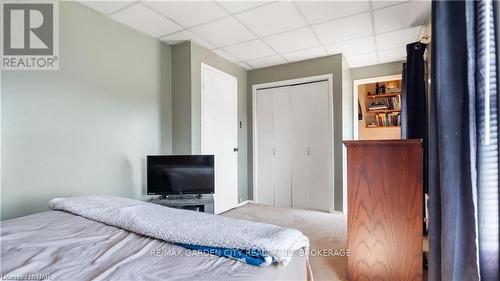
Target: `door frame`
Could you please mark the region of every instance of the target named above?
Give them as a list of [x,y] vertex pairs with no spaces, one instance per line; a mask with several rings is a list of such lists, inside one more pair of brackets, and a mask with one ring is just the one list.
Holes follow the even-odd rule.
[[[200,112],[200,154],[202,154],[203,150],[205,126],[204,114],[205,108],[204,99],[205,93],[204,76],[204,72],[207,70],[216,72],[225,76],[235,81],[235,89],[236,101],[234,106],[236,107],[235,123],[234,125],[236,130],[235,131],[236,140],[235,147],[238,147],[239,142],[238,137],[238,79],[234,76],[205,63],[202,62],[200,65]],[[233,208],[238,206],[239,202],[239,179],[238,166],[236,168],[236,196]],[[239,161],[239,155],[236,151],[236,164],[238,165]],[[216,211],[215,206],[216,202],[214,205],[214,212]]]
[[334,132],[333,128],[334,124],[333,105],[333,74],[326,74],[322,75],[312,76],[271,82],[252,85],[252,165],[253,193],[252,191],[253,198],[253,202],[257,203],[257,189],[258,191],[257,180],[258,176],[257,171],[256,153],[257,143],[257,126],[256,122],[257,118],[256,113],[256,95],[258,89],[293,85],[297,84],[318,82],[326,80],[328,82],[329,116],[330,125],[331,153],[330,157],[332,178],[332,187],[331,185],[332,196],[330,204],[330,212],[334,212],[334,182],[335,174],[334,149],[333,145],[334,137]]
[[402,74],[394,74],[396,75],[391,75],[375,77],[361,79],[353,80],[353,127],[353,140],[359,140],[358,115],[358,89],[359,85],[381,82],[396,80],[402,80]]

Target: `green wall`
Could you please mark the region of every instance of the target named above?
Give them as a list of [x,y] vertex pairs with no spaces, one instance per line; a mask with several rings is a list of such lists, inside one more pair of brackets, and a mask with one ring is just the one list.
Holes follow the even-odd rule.
[[46,210],[48,201],[52,198],[85,194],[111,194],[142,198],[145,193],[145,155],[171,152],[171,47],[157,40],[126,27],[88,8],[73,2],[60,2],[59,11],[60,67],[58,71],[2,71],[1,92],[2,97],[1,110],[1,218],[6,219]]
[[[326,74],[333,74],[333,80],[334,140],[334,210],[341,211],[343,207],[343,178],[342,155],[342,109],[342,55],[334,55],[325,57],[286,64],[248,71],[247,103],[248,121],[248,155],[252,155],[252,85],[258,84],[286,80]],[[249,198],[253,198],[253,185],[252,181],[253,167],[253,159],[249,156],[248,167],[248,194]]]
[[187,42],[179,45],[172,46],[172,129],[172,148],[174,153],[181,154],[190,154],[192,141],[191,134],[191,51],[191,44]]
[[352,80],[362,79],[375,77],[393,75],[402,73],[402,68],[403,60],[398,62],[394,62],[388,63],[369,66],[364,67],[352,68],[351,71]]

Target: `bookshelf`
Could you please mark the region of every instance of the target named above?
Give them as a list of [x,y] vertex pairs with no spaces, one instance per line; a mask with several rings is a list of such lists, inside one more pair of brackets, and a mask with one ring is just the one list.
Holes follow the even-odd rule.
[[363,115],[363,126],[368,129],[395,128],[399,129],[401,122],[401,80],[392,80],[388,81],[381,81],[362,85],[359,95],[361,111]]
[[367,94],[367,98],[371,98],[373,99],[377,98],[390,97],[400,96],[401,94],[401,92],[397,92],[397,93],[384,94],[374,95],[370,95],[368,96]]
[[371,110],[370,112],[370,110],[365,113],[369,114],[386,113],[398,112],[402,111],[399,109],[392,109],[388,110]]

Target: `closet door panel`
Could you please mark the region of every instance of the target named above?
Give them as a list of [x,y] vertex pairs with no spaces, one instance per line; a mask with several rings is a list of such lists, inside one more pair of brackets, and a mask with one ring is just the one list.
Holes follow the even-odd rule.
[[332,145],[331,132],[331,123],[329,93],[328,81],[290,86],[292,110],[292,182],[293,206],[299,208],[305,208],[323,211],[330,211],[333,197],[331,150]]
[[290,132],[290,98],[289,87],[282,87],[273,89],[273,130],[274,148],[273,171],[274,195],[274,205],[280,207],[291,207],[291,155]]
[[268,89],[266,90],[258,90],[256,96],[256,134],[257,139],[256,148],[256,160],[257,164],[256,175],[257,186],[256,201],[260,204],[274,205],[273,176],[272,174],[273,166],[273,100],[272,89]]
[[332,155],[331,120],[330,111],[331,101],[329,101],[328,81],[304,85],[304,89],[307,93],[309,97],[309,111],[308,115],[309,125],[309,154],[310,176],[309,180],[310,194],[310,208],[322,211],[330,211],[333,195],[332,167],[331,160]]
[[310,123],[308,115],[310,111],[309,101],[307,93],[304,92],[302,87],[296,86],[290,86],[291,108],[291,153],[292,163],[291,167],[292,173],[292,207],[308,209],[310,197],[309,186],[309,160],[307,146],[308,148],[309,134],[309,125]]

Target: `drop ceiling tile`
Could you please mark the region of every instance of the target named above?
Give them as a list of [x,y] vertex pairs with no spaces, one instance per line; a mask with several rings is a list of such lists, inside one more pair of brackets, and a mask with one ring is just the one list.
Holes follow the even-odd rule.
[[305,60],[319,57],[326,56],[327,54],[323,48],[324,47],[313,47],[315,48],[311,48],[292,52],[283,54],[283,56],[287,61],[291,62]]
[[140,2],[129,7],[119,11],[115,13],[110,16],[113,20],[120,22],[133,28],[153,36],[154,37],[158,37],[163,35],[168,34],[181,30],[182,28],[176,24],[141,4]]
[[369,11],[369,1],[298,1],[297,4],[304,15],[312,25],[313,24],[319,23],[347,16],[361,13]]
[[251,32],[236,20],[231,17],[226,17],[194,28],[190,30],[202,38],[212,43],[217,47],[220,47],[230,45],[241,42],[257,38]]
[[425,24],[429,14],[431,2],[425,1],[413,1],[374,11],[374,21],[376,33],[379,33],[417,26]]
[[243,68],[247,70],[251,70],[252,68],[251,66],[244,62],[239,62],[238,65]]
[[330,54],[338,54],[342,53],[346,56],[350,56],[364,53],[375,52],[376,48],[375,47],[375,40],[374,36],[363,37],[363,38],[346,41],[331,44],[324,46]]
[[268,1],[215,1],[218,3],[231,13],[238,13],[267,3],[271,3]]
[[225,59],[230,61],[234,63],[239,61],[239,59],[235,58],[235,57],[229,54],[225,51],[222,49],[214,49],[213,52]]
[[186,30],[183,30],[160,38],[160,39],[168,44],[173,45],[174,45],[187,41],[191,41],[196,43],[206,48],[211,49],[215,48],[215,46],[204,40],[198,36]]
[[332,43],[372,35],[372,26],[370,13],[366,13],[357,15],[316,25],[313,25],[313,29],[314,29],[320,40],[324,44]]
[[236,17],[259,36],[265,36],[282,32],[302,27],[307,25],[307,23],[300,14],[292,2],[276,2],[271,4],[262,6],[236,15]]
[[214,3],[209,1],[145,1],[144,3],[155,10],[176,22],[185,28],[187,28],[217,19],[229,15],[226,11]]
[[398,48],[392,49],[379,51],[378,54],[379,63],[385,63],[389,62],[405,60],[406,58],[406,48],[404,47],[400,47]]
[[276,54],[271,48],[259,39],[241,43],[223,48],[227,52],[231,55],[241,60],[247,60],[264,57],[271,56]]
[[246,63],[252,67],[255,68],[262,68],[275,65],[282,64],[286,63],[286,61],[282,58],[279,56],[270,56],[272,57],[268,57],[251,60],[244,62]]
[[409,1],[399,1],[387,0],[389,1],[381,0],[373,0],[373,7],[374,11],[376,9],[386,8],[384,7],[392,6],[403,3],[407,2]]
[[352,68],[364,66],[373,65],[377,64],[377,57],[375,53],[366,53],[368,54],[363,54],[354,56],[350,56],[346,57],[346,60],[350,68]]
[[423,26],[416,26],[418,27],[409,28],[397,31],[380,34],[376,35],[376,40],[378,49],[381,50],[391,49],[399,47],[403,47],[410,43],[417,41]]
[[87,6],[104,14],[108,15],[133,3],[137,1],[95,1],[79,0],[78,2],[83,5]]
[[377,9],[384,8],[384,7],[396,5],[402,3],[407,2],[409,1],[391,1],[377,0],[373,0],[373,9]]
[[307,48],[314,47],[320,45],[320,42],[317,40],[312,31],[309,27],[299,29],[263,38],[263,40],[279,53],[284,53]]

